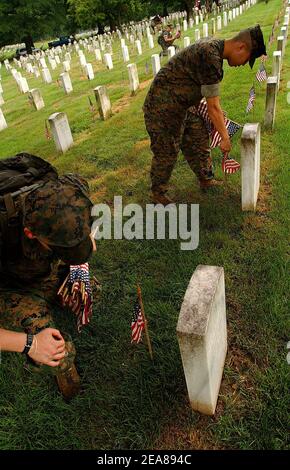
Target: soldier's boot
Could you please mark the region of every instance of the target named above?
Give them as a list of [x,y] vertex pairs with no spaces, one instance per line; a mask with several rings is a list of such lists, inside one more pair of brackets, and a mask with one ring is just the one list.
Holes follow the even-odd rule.
[[223,181],[212,178],[213,179],[201,179],[199,180],[200,186],[200,188],[205,190],[212,187],[216,187],[221,186],[223,185]]
[[161,204],[165,206],[166,205],[173,204],[174,202],[173,200],[164,193],[153,191],[152,194],[152,199],[155,205],[156,204]]
[[58,387],[64,398],[64,399],[68,401],[78,394],[80,391],[80,377],[76,369],[75,363],[67,370],[56,375],[56,379]]

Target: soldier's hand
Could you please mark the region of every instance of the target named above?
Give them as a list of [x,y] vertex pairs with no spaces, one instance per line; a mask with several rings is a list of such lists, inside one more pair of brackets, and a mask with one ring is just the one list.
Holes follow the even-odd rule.
[[32,345],[28,354],[34,361],[53,367],[58,366],[61,360],[65,355],[65,342],[59,331],[55,329],[51,328],[46,328],[35,336]]
[[223,154],[227,154],[229,153],[231,149],[231,144],[230,139],[228,136],[227,138],[223,138],[220,143],[220,148]]

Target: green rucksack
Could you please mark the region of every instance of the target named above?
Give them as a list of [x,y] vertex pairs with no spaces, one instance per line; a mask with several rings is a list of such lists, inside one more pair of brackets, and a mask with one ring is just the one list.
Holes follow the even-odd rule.
[[0,161],[0,264],[3,256],[16,256],[20,238],[20,231],[22,223],[21,216],[18,212],[15,202],[20,195],[34,190],[50,180],[58,180],[58,173],[54,167],[39,157],[25,153],[20,153],[15,156]]

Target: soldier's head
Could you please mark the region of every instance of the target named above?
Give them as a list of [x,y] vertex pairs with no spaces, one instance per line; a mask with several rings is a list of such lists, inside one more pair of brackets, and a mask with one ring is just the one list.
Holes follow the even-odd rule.
[[24,236],[31,240],[36,239],[43,247],[52,252],[54,257],[60,259],[68,264],[81,264],[87,261],[95,248],[91,233],[92,220],[91,215],[92,202],[89,200],[87,183],[81,177],[73,175],[67,175],[56,181],[50,181],[25,196],[23,203],[23,226]]
[[225,45],[224,58],[227,59],[230,66],[236,66],[245,65],[249,62],[251,68],[252,68],[256,58],[266,54],[266,50],[264,42],[263,35],[261,29],[258,24],[257,26],[243,30],[233,38],[229,40],[225,41]]

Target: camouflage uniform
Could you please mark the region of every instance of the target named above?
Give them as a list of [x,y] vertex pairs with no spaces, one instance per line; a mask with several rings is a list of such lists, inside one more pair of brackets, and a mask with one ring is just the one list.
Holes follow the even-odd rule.
[[208,133],[201,119],[196,116],[194,106],[198,105],[202,97],[211,97],[219,95],[219,83],[223,77],[223,57],[224,41],[211,38],[206,38],[196,42],[176,55],[159,71],[151,85],[143,107],[146,128],[150,136],[153,158],[151,170],[152,188],[153,192],[166,193],[167,185],[177,158],[179,150],[182,149],[188,163],[199,179],[211,179],[213,175],[210,154]]
[[168,49],[171,45],[172,46],[175,48],[175,52],[179,50],[179,47],[170,42],[166,42],[165,38],[168,39],[173,39],[172,32],[170,31],[163,30],[158,38],[158,43],[161,47],[162,49],[162,53],[161,51],[160,55],[165,56],[169,55],[168,54]]
[[[92,244],[89,236],[91,228],[91,210],[92,204],[88,197],[88,188],[84,180],[74,175],[67,175],[55,181],[48,182],[32,192],[18,196],[15,205],[22,227],[28,227],[34,234],[40,236],[49,245],[50,250],[41,245],[37,239],[28,239],[23,232],[23,228],[19,232],[19,236],[13,248],[13,252],[6,247],[0,230],[0,241],[2,241],[2,251],[0,243],[0,327],[5,329],[22,330],[28,333],[36,334],[47,327],[55,327],[55,321],[62,308],[57,299],[57,291],[68,272],[70,264],[77,264],[86,262],[92,250]],[[68,369],[72,364],[75,354],[75,349],[71,341],[66,341],[66,348],[69,357],[62,360],[58,370],[62,372]]]

